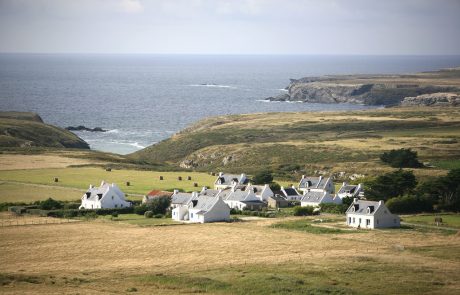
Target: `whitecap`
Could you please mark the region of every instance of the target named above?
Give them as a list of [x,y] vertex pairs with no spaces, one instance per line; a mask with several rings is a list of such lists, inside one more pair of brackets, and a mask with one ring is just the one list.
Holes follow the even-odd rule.
[[204,83],[202,84],[192,84],[187,86],[194,87],[200,87],[217,88],[227,88],[236,89],[237,87],[229,85],[211,84]]

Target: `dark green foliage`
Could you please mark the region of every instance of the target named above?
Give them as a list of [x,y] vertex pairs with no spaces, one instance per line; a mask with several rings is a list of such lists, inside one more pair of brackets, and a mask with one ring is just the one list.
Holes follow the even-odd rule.
[[403,196],[389,199],[386,205],[392,213],[405,214],[425,212],[429,212],[433,211],[433,205],[431,201],[427,198],[415,196]]
[[134,211],[135,214],[144,215],[146,211],[152,211],[152,215],[159,214],[164,215],[169,207],[171,202],[171,198],[167,196],[159,196],[148,202],[149,203],[138,205],[140,206],[135,206]]
[[146,204],[141,204],[143,205],[135,206],[134,209],[134,213],[139,215],[143,215],[149,210]]
[[433,179],[429,181],[422,183],[417,189],[417,194],[429,199],[437,205],[437,209],[442,210],[456,211],[456,212],[460,211],[460,169],[454,169],[449,171],[449,172],[446,176]]
[[393,150],[384,153],[379,157],[383,162],[388,163],[391,167],[398,168],[418,168],[423,167],[423,164],[419,162],[417,156],[417,152],[410,149],[401,148],[403,149]]
[[344,231],[339,229],[322,227],[318,226],[313,226],[309,221],[305,220],[295,220],[291,221],[288,221],[284,222],[276,223],[272,225],[273,228],[277,228],[284,229],[293,230],[311,233],[316,234],[327,234],[344,233]]
[[64,210],[66,209],[54,210],[37,210],[31,209],[26,211],[28,212],[26,213],[39,215],[44,216],[56,217],[61,218],[68,218],[85,216],[90,215],[111,215],[115,212],[119,214],[124,214],[133,213],[133,207],[126,207],[124,208],[90,209],[85,209],[81,210],[75,209]]
[[0,203],[0,211],[7,211],[9,207],[17,206],[21,207],[27,205],[26,203],[22,202],[2,202],[4,203]]
[[407,194],[412,192],[417,185],[417,181],[412,171],[407,171],[399,170],[393,172],[387,173],[383,175],[379,176],[373,180],[365,182],[366,198],[370,200],[383,200],[385,201],[389,199]]
[[163,218],[165,216],[162,214],[156,214],[152,217],[159,219],[159,218]]
[[349,197],[346,197],[342,199],[342,205],[344,205],[348,208],[353,202],[353,198]]
[[276,191],[280,191],[281,187],[278,183],[274,182],[271,182],[269,185],[270,189],[274,192]]
[[63,204],[62,203],[51,198],[48,198],[48,199],[39,203],[39,208],[43,210],[54,210],[63,208]]
[[271,171],[265,170],[257,173],[256,173],[252,179],[255,185],[256,184],[268,184],[273,182],[273,176]]
[[118,212],[113,212],[112,211],[111,216],[116,218],[117,216],[118,218]]
[[327,203],[323,203],[325,204],[320,204],[320,206],[321,212],[325,213],[340,214],[344,214],[348,208],[350,206],[346,204],[339,204]]
[[147,218],[152,218],[154,214],[153,213],[152,211],[147,211],[144,213],[144,217]]
[[307,206],[303,207],[299,206],[295,206],[293,209],[293,212],[294,216],[303,216],[314,215],[314,210],[315,208],[311,206]]

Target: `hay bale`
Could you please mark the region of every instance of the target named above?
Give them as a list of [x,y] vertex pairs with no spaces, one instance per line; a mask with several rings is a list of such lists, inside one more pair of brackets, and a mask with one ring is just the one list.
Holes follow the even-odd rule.
[[160,180],[164,180],[163,176],[159,176],[159,180],[162,181]]
[[189,176],[188,175],[187,180],[191,181],[193,179],[191,178],[193,177]]
[[128,180],[126,183],[126,186],[130,186],[130,182]]
[[178,178],[179,181],[182,181],[182,177],[180,175]]
[[56,176],[54,179],[54,182],[59,182],[59,180]]
[[198,183],[195,182],[194,185],[194,187],[198,187]]

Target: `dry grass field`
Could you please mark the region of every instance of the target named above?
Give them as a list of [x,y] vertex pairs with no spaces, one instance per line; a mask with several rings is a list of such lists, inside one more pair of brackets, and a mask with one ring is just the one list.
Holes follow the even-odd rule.
[[[71,152],[59,152],[40,154],[0,154],[0,170],[34,169],[59,168],[63,168],[75,165],[100,164],[104,162],[87,159],[76,158],[77,155],[83,156],[87,153],[83,152],[73,151]],[[74,157],[69,157],[70,154]]]
[[220,294],[457,294],[460,289],[460,235],[434,231],[416,231],[411,229],[379,230],[362,232],[350,231],[338,234],[316,234],[270,227],[282,219],[260,219],[246,222],[142,227],[123,223],[91,221],[58,225],[37,225],[0,228],[0,294],[122,294],[134,292],[138,294],[184,294],[197,293]]

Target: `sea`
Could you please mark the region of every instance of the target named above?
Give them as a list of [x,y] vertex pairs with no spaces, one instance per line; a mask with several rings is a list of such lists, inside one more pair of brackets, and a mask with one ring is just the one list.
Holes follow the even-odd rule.
[[92,149],[122,154],[128,154],[163,140],[200,119],[217,115],[272,112],[359,110],[373,107],[350,104],[320,104],[285,102],[267,102],[265,98],[283,93],[291,78],[339,74],[395,74],[434,70],[460,65],[460,56],[368,56],[258,55],[162,55],[58,54],[0,54],[0,111],[29,111],[38,113],[46,123],[62,127],[83,125],[90,128],[101,127],[108,132],[74,132],[88,143]]

